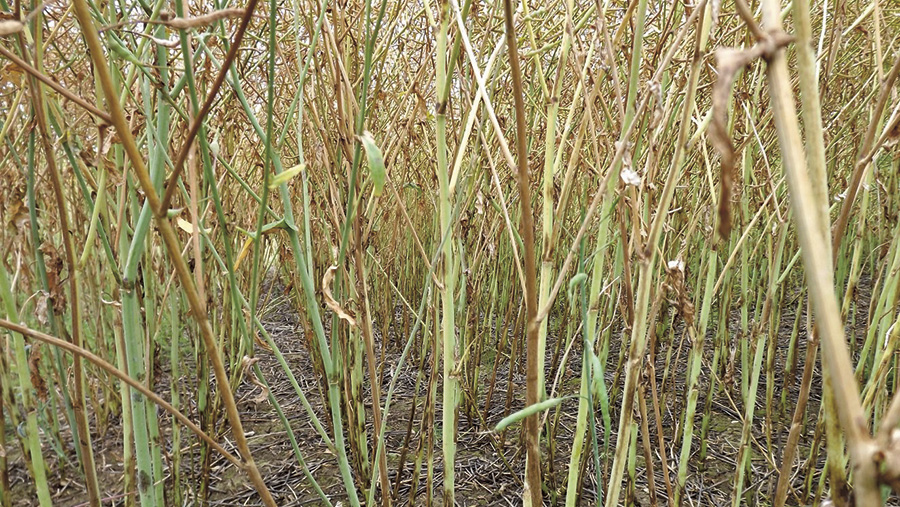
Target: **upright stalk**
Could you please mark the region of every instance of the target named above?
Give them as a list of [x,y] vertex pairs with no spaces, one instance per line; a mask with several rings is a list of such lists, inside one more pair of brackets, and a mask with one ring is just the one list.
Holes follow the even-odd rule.
[[[858,390],[844,336],[840,313],[834,290],[833,271],[820,253],[829,250],[828,242],[822,233],[823,212],[809,176],[806,156],[801,149],[802,143],[784,49],[776,49],[768,58],[767,75],[773,112],[790,192],[807,276],[816,324],[821,333],[824,359],[831,374],[838,414],[847,439],[851,458],[855,468],[856,501],[860,505],[882,505],[882,498],[879,490],[876,465],[874,460],[875,446],[870,437],[861,405]],[[768,30],[778,31],[782,30],[779,1],[775,0],[763,0],[763,22]]]
[[[538,363],[542,356],[539,350],[539,337],[537,317],[537,295],[535,245],[527,145],[526,118],[522,80],[513,15],[512,0],[504,0],[503,4],[507,47],[512,79],[516,126],[517,183],[519,193],[521,214],[519,231],[522,238],[525,276],[526,330],[526,407],[540,402],[540,377],[543,366]],[[523,499],[523,504],[527,507],[537,507],[541,505],[542,489],[539,438],[539,420],[541,414],[535,413],[526,417],[525,426],[526,465]]]
[[459,396],[459,374],[457,370],[458,350],[455,325],[456,266],[454,257],[451,225],[452,213],[446,125],[450,83],[447,78],[448,29],[451,21],[449,0],[441,0],[436,50],[436,81],[438,102],[436,108],[437,175],[439,186],[440,233],[450,235],[451,239],[441,238],[440,278],[444,288],[440,291],[441,303],[441,324],[440,331],[442,344],[443,374],[442,439],[444,468],[443,491],[443,506],[455,506],[455,465]]

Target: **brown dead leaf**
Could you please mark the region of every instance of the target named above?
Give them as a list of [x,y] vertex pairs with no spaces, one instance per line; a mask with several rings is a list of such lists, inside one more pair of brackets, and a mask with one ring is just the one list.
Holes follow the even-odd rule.
[[679,315],[684,319],[685,323],[689,326],[693,324],[694,320],[695,309],[692,300],[690,291],[685,281],[686,276],[684,262],[680,259],[668,261],[666,268],[666,280],[664,285],[674,298],[668,301],[676,308]]
[[346,321],[352,327],[356,327],[356,322],[355,317],[343,309],[333,297],[331,290],[331,283],[338,266],[331,265],[325,272],[322,283],[322,290],[327,306],[338,315],[338,317]]
[[893,125],[889,125],[889,129],[887,135],[884,145],[885,148],[889,149],[899,144],[900,142],[900,116],[896,116],[893,121],[894,121]]
[[31,381],[38,397],[42,402],[46,402],[48,393],[46,383],[39,371],[39,367],[41,358],[41,342],[37,342],[32,344],[29,356],[28,363],[30,373]]
[[23,69],[13,62],[9,62],[4,66],[0,72],[0,82],[7,82],[13,84],[19,84],[23,81],[25,74]]
[[22,234],[27,230],[29,222],[29,216],[26,204],[20,199],[15,199],[8,208],[7,211],[9,218],[9,226],[18,234]]
[[42,326],[46,326],[49,322],[48,305],[49,297],[42,290],[37,299],[33,313],[35,317]]
[[52,308],[57,312],[61,314],[65,311],[67,304],[64,287],[62,285],[62,272],[64,263],[55,246],[49,242],[45,242],[41,245],[40,250],[43,254],[46,267],[49,293],[49,298],[52,303]]
[[254,373],[251,369],[254,364],[260,359],[255,357],[244,356],[241,362],[242,368],[247,377],[252,383],[260,388],[261,392],[251,400],[256,404],[262,403],[268,399],[269,390],[263,383],[259,381]]
[[718,228],[719,238],[725,238],[731,233],[731,201],[734,182],[736,153],[727,128],[727,108],[733,84],[738,72],[758,58],[768,59],[777,51],[793,41],[793,37],[783,32],[769,34],[768,38],[747,49],[721,48],[716,51],[717,68],[719,77],[713,88],[712,97],[713,114],[709,130],[714,147],[720,152],[722,166],[721,179],[721,192],[718,205],[719,221]]

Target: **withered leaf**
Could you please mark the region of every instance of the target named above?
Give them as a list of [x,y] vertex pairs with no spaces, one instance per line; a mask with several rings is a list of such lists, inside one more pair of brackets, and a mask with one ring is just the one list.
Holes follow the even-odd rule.
[[45,326],[49,323],[48,304],[49,298],[47,294],[43,292],[41,292],[37,299],[33,313],[36,318],[41,325]]
[[736,152],[727,130],[727,107],[733,83],[739,71],[760,57],[767,59],[777,51],[793,41],[793,37],[783,32],[772,34],[766,39],[747,49],[721,48],[716,51],[716,60],[719,77],[713,88],[712,97],[713,112],[709,131],[713,145],[720,153],[722,166],[721,181],[721,192],[718,204],[719,223],[718,230],[720,238],[726,238],[731,232],[730,208],[735,175]]
[[46,267],[49,293],[49,298],[52,303],[52,308],[59,313],[64,313],[67,305],[64,288],[62,285],[62,272],[64,263],[55,246],[49,242],[45,242],[41,245],[40,250],[43,254]]
[[333,297],[331,290],[331,283],[338,266],[331,265],[326,271],[323,278],[322,285],[323,294],[328,307],[338,315],[338,317],[346,321],[352,327],[356,327],[356,322],[355,317],[343,309]]
[[29,370],[32,384],[38,397],[42,402],[46,402],[48,393],[46,383],[39,371],[39,367],[41,358],[41,343],[37,342],[32,345],[28,361]]

